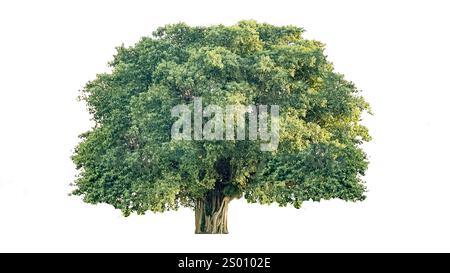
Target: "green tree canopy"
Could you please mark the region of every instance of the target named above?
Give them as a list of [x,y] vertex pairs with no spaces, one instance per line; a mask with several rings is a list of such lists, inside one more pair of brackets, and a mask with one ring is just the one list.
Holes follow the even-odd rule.
[[[356,87],[333,69],[333,65],[325,57],[323,43],[302,38],[303,29],[293,26],[276,26],[249,21],[242,21],[232,26],[191,27],[182,23],[157,28],[152,37],[144,37],[132,47],[120,46],[111,62],[112,72],[97,75],[96,79],[87,83],[80,96],[86,103],[95,123],[92,129],[81,135],[82,139],[72,156],[80,175],[76,178],[74,194],[83,196],[85,203],[108,203],[121,210],[126,216],[133,212],[143,214],[147,211],[161,212],[176,209],[181,206],[193,208],[196,214],[196,233],[227,233],[227,205],[232,199],[243,197],[249,201],[267,204],[275,202],[283,206],[290,204],[299,209],[303,201],[337,198],[350,201],[364,200],[365,187],[361,177],[369,164],[360,144],[370,139],[367,129],[360,124],[361,114],[370,109]],[[172,107],[181,104],[192,106],[193,97],[201,97],[204,104],[280,105],[280,137],[278,149],[274,151],[261,151],[259,141],[246,140],[224,141],[176,141],[171,138],[171,128],[176,119],[170,115]]]

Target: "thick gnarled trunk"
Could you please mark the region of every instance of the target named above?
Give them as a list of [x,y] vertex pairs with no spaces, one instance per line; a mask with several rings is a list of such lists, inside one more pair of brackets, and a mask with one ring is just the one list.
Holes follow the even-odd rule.
[[228,234],[227,221],[228,206],[230,198],[226,196],[223,196],[220,192],[212,191],[203,198],[196,200],[195,209],[195,234]]

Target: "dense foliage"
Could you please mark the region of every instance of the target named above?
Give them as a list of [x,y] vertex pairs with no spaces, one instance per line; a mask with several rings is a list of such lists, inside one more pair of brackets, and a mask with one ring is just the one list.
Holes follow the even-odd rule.
[[[248,21],[242,21],[232,26],[191,27],[182,23],[161,27],[154,32],[152,37],[144,37],[132,47],[120,46],[111,62],[112,72],[97,75],[96,79],[86,84],[81,96],[86,103],[95,123],[93,129],[81,135],[82,139],[72,158],[80,172],[76,181],[74,194],[83,196],[85,203],[108,203],[121,210],[126,215],[135,212],[143,215],[147,210],[161,212],[183,206],[199,209],[203,206],[206,212],[198,212],[212,216],[219,206],[215,207],[211,195],[217,195],[221,201],[244,197],[250,202],[292,204],[298,208],[303,201],[337,198],[351,201],[364,200],[365,185],[361,179],[368,164],[360,145],[370,139],[367,129],[360,124],[361,114],[370,108],[355,86],[334,70],[324,54],[324,45],[318,41],[303,39],[301,28],[293,26],[276,26]],[[175,120],[170,114],[171,108],[179,104],[191,105],[194,97],[202,97],[204,104],[226,105],[231,104],[280,105],[280,142],[277,150],[272,152],[261,151],[258,141],[243,140],[235,141],[174,141],[171,137],[171,127]]]

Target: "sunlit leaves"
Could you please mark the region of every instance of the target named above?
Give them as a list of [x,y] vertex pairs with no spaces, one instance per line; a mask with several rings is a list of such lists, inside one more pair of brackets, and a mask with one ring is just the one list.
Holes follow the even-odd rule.
[[[183,23],[164,26],[155,31],[152,37],[144,37],[132,47],[120,46],[110,64],[113,72],[100,74],[85,86],[80,97],[86,102],[96,124],[90,131],[82,135],[81,142],[76,148],[73,159],[79,172],[74,193],[83,196],[85,201],[91,203],[108,203],[121,210],[126,215],[135,212],[142,214],[149,210],[160,212],[184,206],[193,207],[193,201],[214,189],[231,198],[245,197],[251,202],[289,204],[299,208],[303,201],[337,198],[351,201],[364,200],[365,187],[361,178],[367,167],[366,156],[358,145],[371,139],[366,128],[360,124],[361,115],[370,109],[353,84],[334,71],[331,63],[326,60],[323,43],[302,38],[303,29],[293,26],[276,26],[249,21],[244,21],[232,26],[191,27]],[[171,116],[171,108],[179,103],[192,107],[193,97],[202,97],[203,103],[223,106],[231,104],[263,104],[280,106],[280,144],[276,152],[261,152],[258,141],[176,141],[170,138],[171,126],[175,120]]]

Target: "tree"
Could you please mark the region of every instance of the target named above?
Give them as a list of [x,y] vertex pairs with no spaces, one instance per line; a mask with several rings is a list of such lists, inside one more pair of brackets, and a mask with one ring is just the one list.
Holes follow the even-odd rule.
[[[159,212],[175,210],[181,206],[195,209],[195,233],[227,233],[227,207],[231,200],[243,197],[249,201],[267,204],[275,202],[282,206],[292,205],[299,209],[303,201],[338,198],[349,201],[363,200],[366,189],[362,177],[368,164],[365,154],[359,145],[371,139],[366,128],[360,124],[361,114],[370,110],[355,85],[336,72],[324,54],[324,44],[302,38],[303,29],[293,26],[276,26],[249,21],[242,21],[232,26],[191,27],[183,23],[168,25],[157,29],[151,37],[144,37],[132,47],[120,46],[110,64],[113,72],[100,74],[85,85],[80,97],[85,101],[95,123],[91,130],[81,135],[81,141],[75,149],[73,160],[79,172],[73,194],[82,196],[86,203],[107,203],[122,211],[126,217],[133,212],[143,214],[148,211]],[[212,104],[224,107],[231,104],[250,105],[279,105],[279,145],[274,151],[260,151],[261,140],[239,140],[217,141],[200,140],[184,141],[171,138],[171,127],[177,119],[170,114],[175,105],[186,105],[190,110],[196,97],[201,97],[204,104]]]

